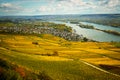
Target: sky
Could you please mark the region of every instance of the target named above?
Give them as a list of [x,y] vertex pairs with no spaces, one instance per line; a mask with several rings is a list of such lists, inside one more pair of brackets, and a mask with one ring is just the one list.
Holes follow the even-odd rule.
[[1,16],[10,15],[53,15],[70,14],[113,14],[120,13],[120,0],[0,0],[0,14]]

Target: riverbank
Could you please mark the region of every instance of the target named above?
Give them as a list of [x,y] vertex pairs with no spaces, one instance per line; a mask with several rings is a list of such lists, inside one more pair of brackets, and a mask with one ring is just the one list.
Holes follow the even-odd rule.
[[79,23],[81,24],[78,24],[79,27],[88,29],[92,29],[104,32],[111,34],[120,36],[120,32],[115,31],[111,30],[103,30],[96,28],[95,27],[91,25],[85,24]]
[[107,33],[120,36],[120,32],[118,32],[110,30],[103,30],[95,28],[93,29],[97,30],[102,31]]
[[[110,41],[114,42],[112,41],[116,42],[120,42],[120,37],[117,35],[109,34],[105,32],[92,29],[82,28],[77,25],[79,24],[72,23],[69,21],[65,22],[59,21],[49,21],[56,24],[64,24],[69,27],[71,27],[74,32],[79,35],[81,35],[81,34],[85,37],[92,40],[100,42],[112,42]],[[105,28],[110,28],[106,26]],[[103,29],[104,27],[105,26],[102,27]],[[119,31],[118,28],[117,31]],[[99,27],[101,28],[101,26]],[[112,28],[114,28],[113,26]]]

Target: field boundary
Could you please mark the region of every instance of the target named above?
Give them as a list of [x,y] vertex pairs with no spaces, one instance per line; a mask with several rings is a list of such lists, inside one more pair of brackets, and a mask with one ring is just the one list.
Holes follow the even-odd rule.
[[110,72],[100,68],[89,63],[85,61],[81,60],[78,60],[81,62],[89,66],[91,66],[91,67],[103,72],[106,73],[119,77],[120,77],[120,75],[113,73]]

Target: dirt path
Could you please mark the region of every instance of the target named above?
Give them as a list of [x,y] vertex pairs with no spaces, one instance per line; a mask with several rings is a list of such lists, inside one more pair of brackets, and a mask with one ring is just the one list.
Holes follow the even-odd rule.
[[120,75],[112,73],[100,68],[93,65],[82,60],[78,60],[83,63],[96,69],[105,73],[107,73],[115,76],[120,77]]

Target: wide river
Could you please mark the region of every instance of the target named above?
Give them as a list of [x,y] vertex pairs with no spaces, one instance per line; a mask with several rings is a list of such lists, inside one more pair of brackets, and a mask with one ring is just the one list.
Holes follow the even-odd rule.
[[[81,35],[82,33],[83,36],[96,41],[103,42],[109,42],[113,41],[120,42],[120,36],[115,35],[111,34],[96,30],[83,28],[79,27],[77,24],[73,24],[68,22],[69,23],[57,21],[49,21],[51,22],[59,24],[64,24],[68,26],[72,27],[73,30],[76,31],[77,34]],[[92,25],[97,28],[99,29],[106,30],[113,30],[119,32],[120,32],[120,28],[111,27],[111,26],[102,25],[91,23],[86,22],[82,22],[80,23]]]

